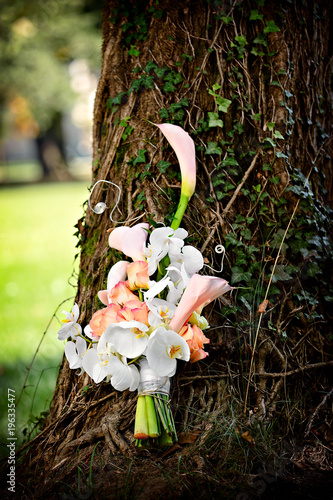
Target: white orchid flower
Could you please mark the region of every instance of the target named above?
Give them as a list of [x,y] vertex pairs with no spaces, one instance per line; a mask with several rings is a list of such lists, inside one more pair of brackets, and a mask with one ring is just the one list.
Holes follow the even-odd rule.
[[70,369],[75,369],[82,368],[82,362],[83,356],[87,349],[87,344],[85,340],[81,337],[77,336],[75,342],[71,341],[68,341],[65,346],[65,355],[69,363]]
[[58,340],[64,340],[70,337],[74,338],[73,339],[82,333],[82,328],[77,322],[79,315],[79,306],[75,303],[72,309],[72,312],[62,311],[62,314],[65,314],[66,318],[62,320],[63,325],[58,332]]
[[186,230],[179,228],[175,230],[169,227],[161,227],[163,228],[158,228],[153,231],[150,236],[150,242],[144,253],[147,259],[148,265],[148,273],[150,277],[156,270],[160,261],[161,261],[168,253],[171,259],[173,254],[178,255],[181,249],[184,245],[184,240],[188,234]]
[[144,301],[147,302],[147,301],[152,299],[158,295],[160,293],[169,285],[171,281],[169,277],[165,276],[164,278],[157,282],[153,281],[149,281],[148,284],[149,290],[145,291],[144,294]]
[[177,333],[171,330],[167,330],[165,327],[161,326],[154,331],[151,335],[148,342],[147,349],[145,354],[149,363],[150,367],[157,375],[164,376],[173,376],[175,373],[177,365],[177,358],[188,362],[190,358],[190,350],[186,341]]
[[[190,277],[202,269],[204,265],[203,257],[200,251],[194,247],[189,245],[185,245],[178,254],[173,254],[170,258],[171,264],[179,269],[180,269],[182,264],[184,264],[184,268],[188,276]],[[170,274],[171,280],[172,278]]]
[[125,357],[120,355],[115,349],[110,339],[110,335],[104,332],[99,341],[96,348],[89,349],[84,356],[82,365],[87,374],[97,383],[99,383],[106,378],[110,378],[110,382],[115,389],[121,391],[128,389],[132,391],[136,390],[139,384],[140,376],[138,369],[133,365],[128,365]]
[[156,298],[146,301],[147,305],[150,311],[148,318],[150,326],[155,326],[159,325],[163,323],[169,324],[173,316],[176,309],[176,306],[170,302],[161,299]]
[[146,348],[148,340],[148,327],[146,324],[133,320],[131,321],[127,321],[111,324],[106,328],[105,333],[117,352],[126,357],[132,359],[142,355]]

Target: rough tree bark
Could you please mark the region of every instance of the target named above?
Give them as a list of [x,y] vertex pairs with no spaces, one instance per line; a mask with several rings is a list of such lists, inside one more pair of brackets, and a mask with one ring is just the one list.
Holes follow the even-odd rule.
[[[246,445],[255,465],[255,441],[265,457],[273,453],[267,444],[274,434],[277,442],[288,433],[302,439],[314,430],[325,440],[329,430],[327,421],[329,374],[332,362],[328,303],[322,297],[329,294],[329,241],[326,229],[332,198],[332,174],[329,152],[332,122],[331,107],[331,69],[332,25],[326,1],[315,2],[185,1],[162,0],[158,2],[107,0],[103,15],[103,62],[95,103],[93,141],[93,183],[103,178],[117,183],[122,191],[121,202],[113,216],[120,222],[144,214],[161,223],[174,209],[180,185],[176,158],[152,122],[172,122],[182,125],[194,138],[197,148],[198,181],[196,194],[182,223],[212,268],[220,269],[220,255],[213,250],[218,243],[227,247],[223,277],[244,288],[217,302],[208,313],[211,340],[208,362],[180,368],[172,383],[172,406],[182,441],[167,454],[147,452],[142,457],[131,446],[136,394],[115,392],[108,384],[95,385],[87,375],[77,375],[64,359],[46,427],[30,446],[26,460],[34,480],[26,489],[38,497],[56,490],[70,492],[56,483],[61,482],[76,486],[78,464],[88,475],[91,462],[97,497],[187,498],[189,485],[197,484],[196,497],[241,483],[241,468],[230,465],[232,456],[239,457],[239,450]],[[98,216],[88,209],[78,225],[81,254],[77,299],[81,313],[79,324],[86,325],[94,311],[101,308],[96,291],[103,289],[108,270],[119,256],[108,247],[109,213]],[[281,239],[300,199],[277,264],[278,271],[264,308],[260,310]],[[112,208],[117,191],[95,188],[90,204],[104,201]],[[322,287],[315,278],[319,268],[325,273],[320,275]],[[322,463],[329,463],[324,451],[320,450]],[[162,160],[170,162],[168,169],[163,168]],[[267,432],[277,418],[275,430]],[[32,488],[41,483],[39,494]]]

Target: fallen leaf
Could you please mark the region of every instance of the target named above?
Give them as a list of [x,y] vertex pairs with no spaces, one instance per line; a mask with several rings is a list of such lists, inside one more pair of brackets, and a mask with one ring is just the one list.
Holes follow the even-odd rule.
[[258,309],[258,314],[262,314],[266,312],[266,309],[269,302],[266,298],[259,306]]
[[244,432],[241,436],[242,438],[248,442],[253,445],[255,444],[252,436],[250,432],[248,431]]
[[199,430],[195,430],[197,431],[188,432],[184,432],[179,435],[178,440],[179,444],[192,444],[197,438],[200,432]]

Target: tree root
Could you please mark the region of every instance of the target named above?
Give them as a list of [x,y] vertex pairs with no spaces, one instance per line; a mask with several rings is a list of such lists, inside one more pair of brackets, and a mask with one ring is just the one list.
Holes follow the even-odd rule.
[[[112,454],[115,455],[119,451],[125,455],[131,455],[130,443],[122,437],[119,431],[120,423],[124,420],[124,415],[129,408],[133,406],[133,402],[131,399],[124,408],[119,403],[119,411],[114,407],[112,413],[108,413],[103,417],[99,426],[88,431],[78,438],[69,441],[65,441],[58,450],[58,454],[62,455],[67,452],[69,448],[75,448],[84,445],[93,444],[97,439],[104,438],[110,449]],[[128,438],[130,434],[126,433],[126,437]]]

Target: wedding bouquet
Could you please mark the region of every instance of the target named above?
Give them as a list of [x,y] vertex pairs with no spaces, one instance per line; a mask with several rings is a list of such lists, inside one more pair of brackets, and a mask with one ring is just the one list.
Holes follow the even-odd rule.
[[158,125],[175,151],[180,164],[182,179],[180,202],[170,227],[156,227],[151,230],[148,223],[139,223],[132,227],[122,226],[113,229],[109,237],[109,245],[131,259],[118,261],[109,271],[106,290],[98,291],[98,296],[104,307],[94,313],[89,324],[83,329],[78,323],[79,309],[76,303],[71,313],[63,311],[66,317],[57,335],[60,340],[68,339],[65,345],[65,354],[71,369],[82,369],[97,383],[108,380],[116,391],[138,390],[138,398],[134,434],[138,446],[142,445],[143,440],[160,444],[171,444],[178,439],[169,403],[170,378],[176,373],[178,360],[192,363],[207,357],[204,347],[210,341],[203,332],[210,326],[201,312],[206,305],[231,289],[225,279],[197,274],[204,266],[203,255],[194,247],[186,244],[187,231],[179,226],[189,200],[194,192],[196,180],[195,150],[193,141],[181,127],[169,124]]

